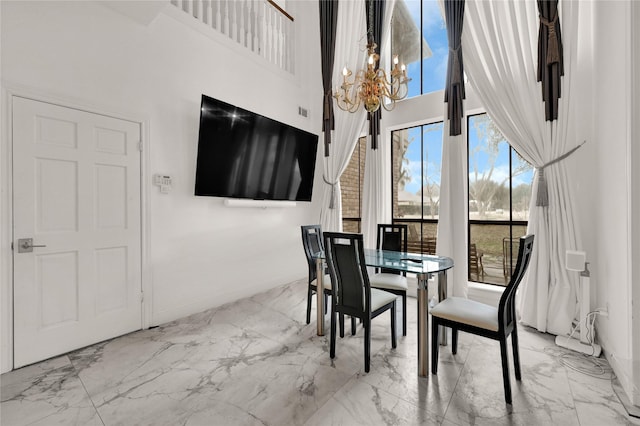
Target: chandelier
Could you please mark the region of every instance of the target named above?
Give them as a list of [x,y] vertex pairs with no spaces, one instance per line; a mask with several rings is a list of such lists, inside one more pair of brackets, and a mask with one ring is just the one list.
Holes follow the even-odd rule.
[[343,82],[333,95],[339,108],[352,113],[356,112],[362,103],[369,114],[377,111],[381,105],[388,111],[392,110],[395,106],[395,102],[405,98],[408,92],[407,84],[411,79],[407,77],[405,64],[399,64],[398,55],[393,56],[393,67],[388,77],[386,72],[378,67],[379,56],[375,51],[378,45],[370,40],[367,45],[368,55],[367,67],[358,71],[355,75],[353,80],[349,82],[352,72],[345,66],[343,70]]

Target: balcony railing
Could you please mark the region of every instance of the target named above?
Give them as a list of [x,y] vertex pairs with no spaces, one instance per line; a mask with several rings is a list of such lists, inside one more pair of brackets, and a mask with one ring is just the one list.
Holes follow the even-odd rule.
[[196,20],[199,24],[213,29],[222,34],[282,69],[294,75],[294,63],[295,27],[293,18],[272,0],[171,0],[171,4]]

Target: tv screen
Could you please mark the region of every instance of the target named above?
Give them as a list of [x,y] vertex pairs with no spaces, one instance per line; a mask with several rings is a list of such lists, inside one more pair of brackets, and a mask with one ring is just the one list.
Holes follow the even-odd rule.
[[311,201],[318,139],[317,135],[304,131],[218,100],[202,95],[195,187],[195,195],[267,200]]

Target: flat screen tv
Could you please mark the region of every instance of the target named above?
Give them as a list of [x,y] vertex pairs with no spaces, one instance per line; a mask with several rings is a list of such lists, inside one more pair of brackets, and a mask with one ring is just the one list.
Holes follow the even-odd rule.
[[311,201],[318,139],[316,135],[210,97],[202,95],[195,186],[195,195],[264,200]]

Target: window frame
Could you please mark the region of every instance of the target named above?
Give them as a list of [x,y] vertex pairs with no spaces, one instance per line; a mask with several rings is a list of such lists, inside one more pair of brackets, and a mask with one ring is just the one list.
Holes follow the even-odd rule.
[[[471,127],[470,121],[474,117],[482,115],[488,115],[487,111],[479,111],[472,114],[466,114],[466,125],[467,129],[466,133],[467,151],[467,247],[468,281],[476,283],[485,284],[503,287],[509,283],[507,278],[504,284],[473,280],[471,276],[470,260],[471,240],[471,225],[498,225],[509,226],[509,253],[508,264],[504,263],[510,272],[514,267],[513,258],[514,249],[513,233],[514,227],[519,226],[528,227],[528,220],[513,220],[513,155],[518,153],[505,138],[504,140],[507,144],[509,149],[509,178],[508,182],[509,204],[509,220],[505,220],[471,219],[469,206],[470,202],[470,188],[471,184],[469,171],[470,163],[470,139],[469,134]],[[511,273],[506,277],[510,279]]]
[[[424,132],[423,128],[429,126],[438,124],[442,124],[442,130],[444,133],[444,121],[442,117],[431,119],[423,122],[405,126],[400,126],[390,130],[390,145],[391,153],[390,158],[391,165],[390,169],[391,197],[391,216],[393,224],[397,224],[416,223],[420,224],[420,251],[425,254],[427,249],[425,242],[423,228],[423,224],[436,225],[436,230],[439,219],[439,211],[438,214],[438,219],[429,218],[425,218],[425,207],[423,185],[421,187],[421,199],[420,214],[421,218],[400,218],[395,216],[396,211],[394,207],[394,195],[397,191],[397,185],[394,181],[394,166],[395,162],[393,142],[393,133],[399,131],[403,131],[415,128],[420,128],[420,153],[421,165],[420,169],[421,173],[420,179],[422,185],[424,179],[424,167],[423,163],[424,159]],[[442,139],[440,143],[445,143]],[[439,165],[442,167],[441,160]],[[435,246],[433,249],[435,254]]]
[[[424,56],[425,54],[423,40],[429,41],[425,35],[425,2],[431,2],[437,5],[438,1],[436,0],[417,0],[419,3],[419,25],[415,25],[419,31],[419,38],[418,42],[419,46],[419,72],[417,76],[409,76],[412,78],[420,78],[419,93],[412,96],[407,96],[407,98],[403,100],[416,98],[427,95],[444,92],[446,83],[446,76],[444,81],[442,81],[442,88],[431,91],[426,91],[425,85],[426,85]],[[394,41],[394,32],[390,31],[390,41],[386,57],[391,58],[396,53],[393,51]],[[447,37],[446,30],[446,22],[443,11],[440,17],[445,27],[445,32],[442,36]],[[390,59],[386,59],[389,63],[386,65],[390,65]],[[434,49],[431,49],[433,55],[435,54]],[[398,58],[402,61],[402,57]]]

